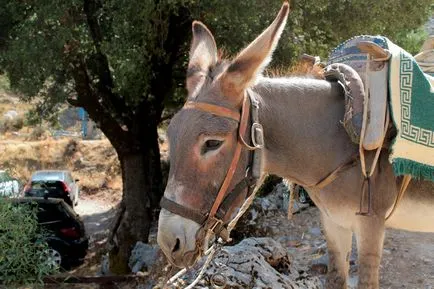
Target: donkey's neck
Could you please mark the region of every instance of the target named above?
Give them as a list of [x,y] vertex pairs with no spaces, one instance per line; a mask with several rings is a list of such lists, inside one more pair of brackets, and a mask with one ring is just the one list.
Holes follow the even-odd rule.
[[351,143],[341,123],[344,115],[344,97],[339,86],[324,80],[301,78],[262,78],[253,89],[260,95],[261,108],[260,113],[260,120],[264,128],[265,148],[264,153],[265,159],[264,168],[267,173],[274,174],[287,178],[300,181],[309,185],[317,182],[344,162],[357,152],[357,146]]

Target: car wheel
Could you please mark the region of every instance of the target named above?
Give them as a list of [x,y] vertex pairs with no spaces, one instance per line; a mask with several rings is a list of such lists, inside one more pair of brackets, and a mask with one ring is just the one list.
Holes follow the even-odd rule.
[[58,269],[61,267],[62,262],[62,258],[61,254],[57,250],[50,248],[46,250],[46,263],[49,267],[49,268],[53,270]]

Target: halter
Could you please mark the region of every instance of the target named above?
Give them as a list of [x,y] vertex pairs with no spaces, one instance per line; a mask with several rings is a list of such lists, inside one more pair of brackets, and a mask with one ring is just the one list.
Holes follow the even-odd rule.
[[[185,104],[183,109],[193,109],[203,111],[215,115],[231,119],[238,122],[238,140],[232,160],[229,168],[215,200],[208,214],[204,214],[198,210],[186,207],[166,198],[163,196],[160,203],[161,207],[173,213],[196,222],[204,228],[205,232],[210,231],[220,237],[225,241],[229,240],[229,233],[223,221],[224,217],[237,197],[247,188],[247,197],[252,193],[261,175],[261,154],[260,150],[264,145],[263,129],[259,121],[259,103],[253,91],[247,90],[243,100],[241,112],[220,106],[207,103],[190,101]],[[238,165],[243,146],[251,151],[250,158],[245,177],[228,194],[227,192]],[[246,134],[249,123],[251,123],[250,129],[251,141],[253,146],[248,145],[244,140],[244,135]]]

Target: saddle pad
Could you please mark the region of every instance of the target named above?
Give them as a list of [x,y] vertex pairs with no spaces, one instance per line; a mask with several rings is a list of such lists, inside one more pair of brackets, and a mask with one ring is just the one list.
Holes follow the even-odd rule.
[[416,178],[434,181],[434,83],[432,77],[424,73],[413,57],[413,56],[388,40],[388,48],[392,55],[390,62],[389,87],[390,102],[393,121],[398,132],[393,144],[390,158],[396,175],[400,175],[409,174]]

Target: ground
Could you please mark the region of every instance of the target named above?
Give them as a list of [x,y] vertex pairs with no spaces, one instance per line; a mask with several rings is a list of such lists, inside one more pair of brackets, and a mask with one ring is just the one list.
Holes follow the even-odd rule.
[[[387,229],[381,267],[380,280],[381,288],[389,289],[434,289],[434,233],[425,233],[409,232],[391,229]],[[326,244],[320,223],[319,210],[315,207],[311,207],[294,216],[290,222],[282,212],[267,216],[261,220],[261,227],[267,227],[264,233],[280,241],[282,245],[286,246],[296,262],[302,265],[313,274],[323,275],[325,267],[321,264],[327,263]],[[357,272],[356,254],[355,242],[353,242],[353,253],[350,260],[351,268],[350,288],[355,288]]]
[[[381,268],[381,288],[390,289],[434,289],[434,234],[410,232],[387,229]],[[247,229],[250,233],[259,236],[270,236],[279,241],[290,253],[301,268],[314,275],[319,275],[321,279],[325,277],[325,265],[327,261],[326,244],[322,231],[319,216],[319,210],[315,207],[310,207],[293,216],[293,220],[287,220],[285,212],[281,211],[274,211],[270,214],[259,213],[258,221],[260,225],[253,229],[253,225]],[[82,216],[91,239],[91,249],[86,264],[74,270],[71,274],[94,274],[99,271],[102,257],[98,252],[104,250],[105,240],[110,224],[113,220],[115,213],[115,203],[83,196],[76,210]],[[357,272],[356,253],[351,256],[351,271],[350,288],[355,288]],[[244,230],[237,230],[238,234],[245,234]]]

